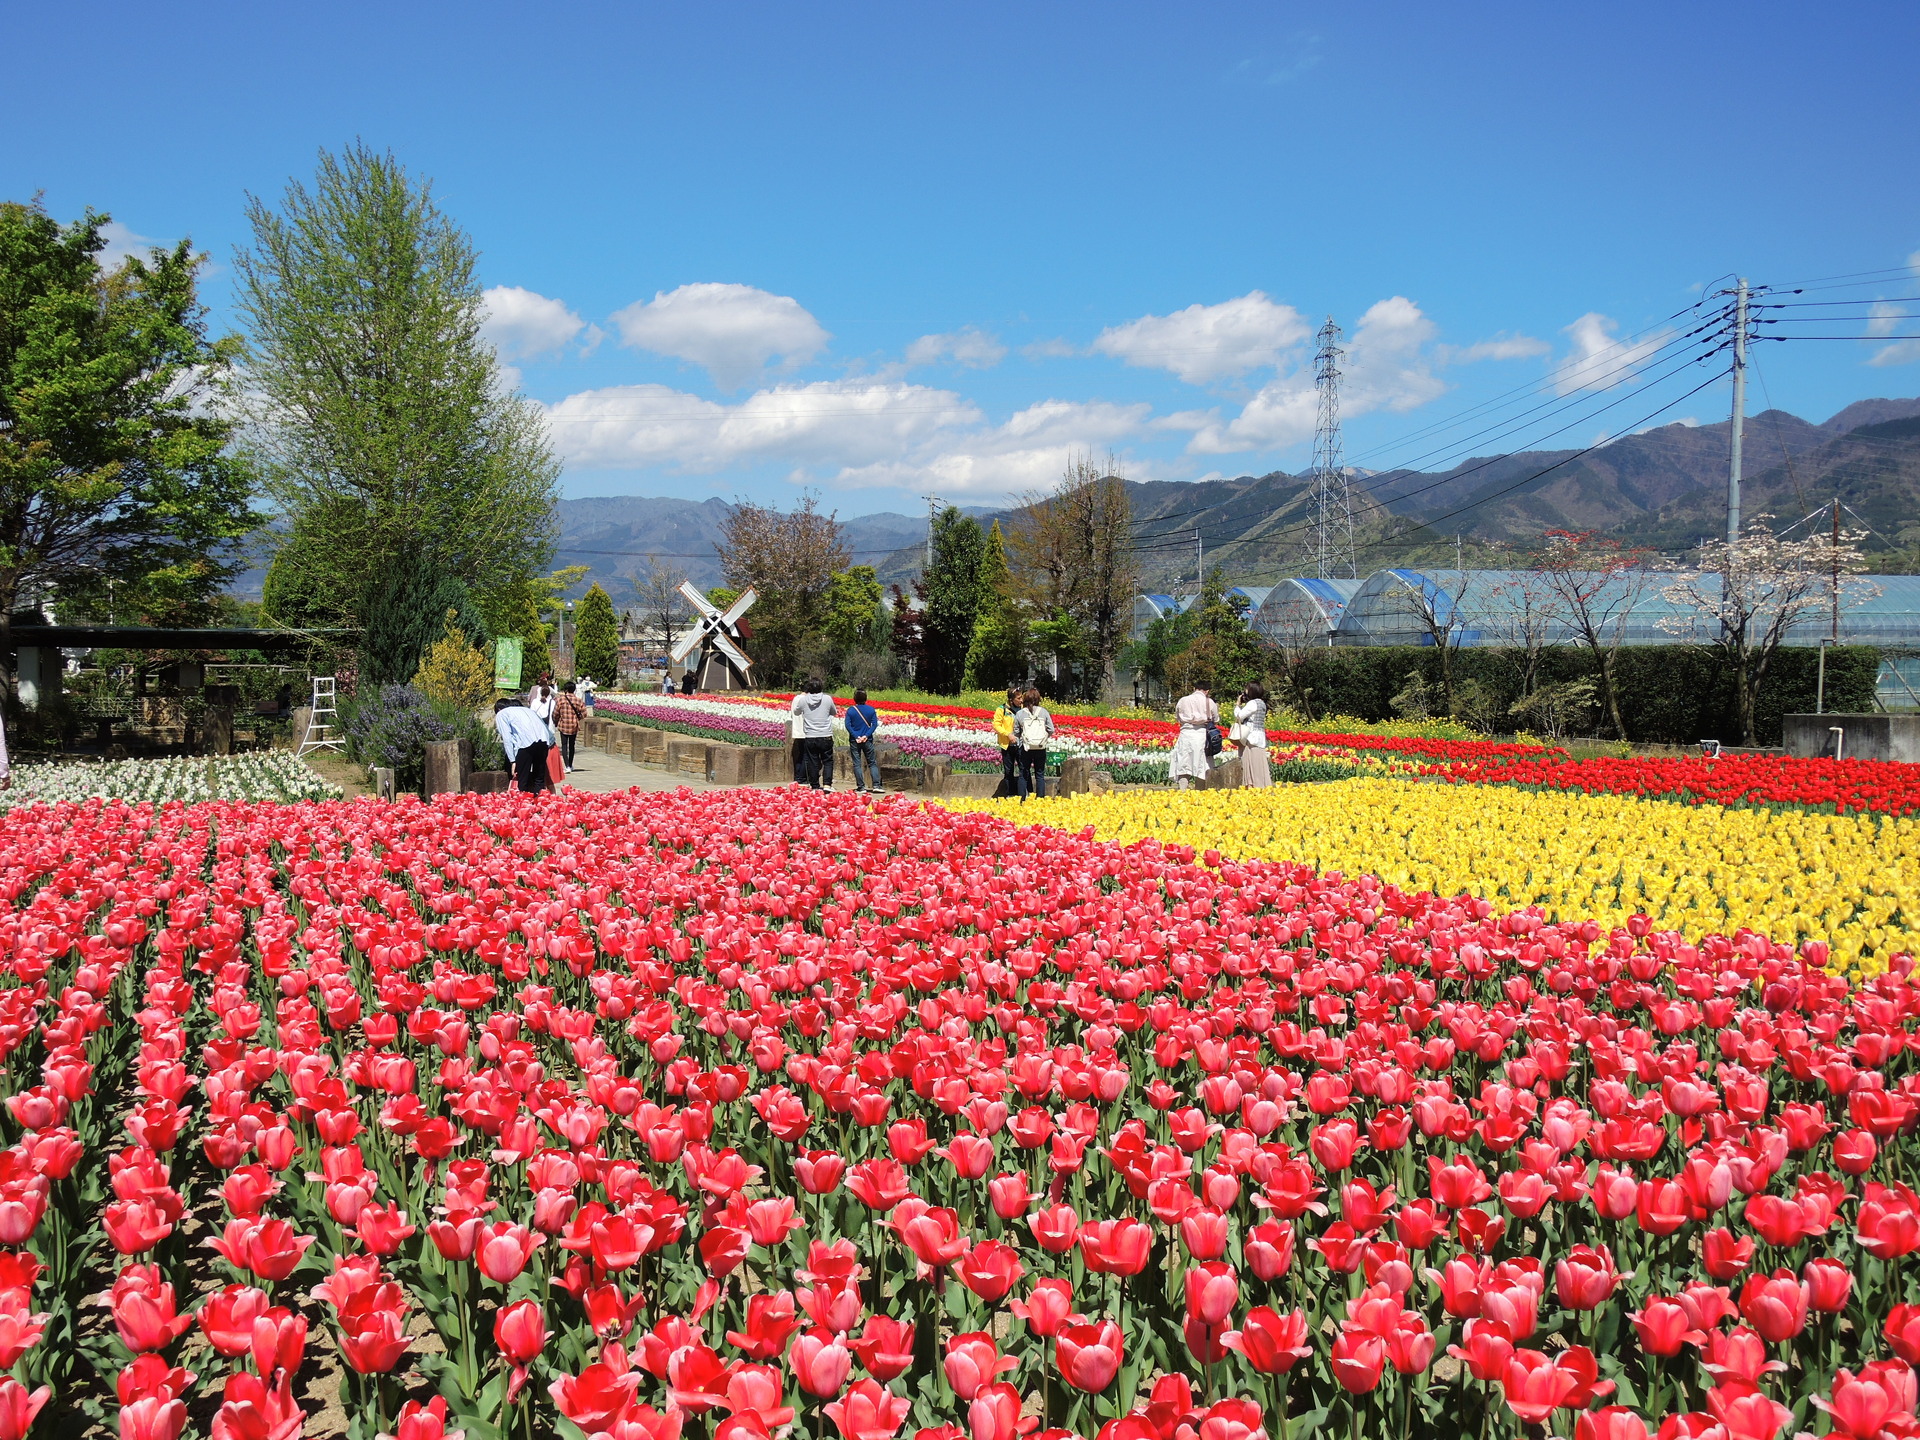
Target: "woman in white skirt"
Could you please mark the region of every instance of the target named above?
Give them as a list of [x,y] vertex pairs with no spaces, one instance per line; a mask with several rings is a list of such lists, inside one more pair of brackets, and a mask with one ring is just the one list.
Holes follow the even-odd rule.
[[1272,784],[1267,752],[1266,722],[1268,709],[1266,694],[1262,686],[1251,682],[1243,691],[1234,710],[1235,729],[1232,737],[1238,745],[1241,762],[1241,784],[1250,787],[1266,787]]
[[1181,728],[1170,757],[1169,777],[1177,790],[1188,790],[1192,780],[1205,781],[1212,767],[1206,748],[1207,729],[1219,722],[1219,710],[1204,685],[1196,685],[1193,691],[1177,702],[1174,712]]

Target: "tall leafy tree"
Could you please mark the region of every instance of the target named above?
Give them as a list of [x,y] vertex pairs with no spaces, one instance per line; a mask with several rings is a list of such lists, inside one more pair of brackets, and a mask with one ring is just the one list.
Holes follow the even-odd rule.
[[965,682],[968,687],[998,689],[1026,675],[1027,621],[1021,606],[1014,596],[1003,534],[997,519],[987,533],[979,577],[980,601],[965,665]]
[[943,694],[959,694],[982,596],[981,582],[986,540],[977,522],[950,505],[935,518],[932,531],[932,560],[922,580],[925,595],[924,652],[919,680],[924,689]]
[[338,155],[322,152],[312,187],[291,181],[278,207],[249,198],[253,245],[236,254],[237,298],[249,332],[246,376],[252,439],[266,488],[308,551],[301,568],[320,589],[342,597],[341,611],[364,622],[381,581],[404,559],[462,584],[489,606],[533,575],[552,555],[557,469],[537,407],[508,390],[494,351],[480,334],[483,312],[474,247],[465,233],[434,203],[430,184],[410,176],[393,157],[356,144]]
[[598,583],[591,585],[575,611],[577,631],[574,643],[574,671],[577,678],[591,677],[598,685],[610,687],[617,682],[619,649],[618,624],[610,598]]
[[835,514],[818,512],[815,496],[806,493],[795,510],[787,512],[743,501],[732,506],[722,524],[718,552],[726,585],[737,593],[752,585],[759,596],[745,622],[752,635],[747,648],[758,676],[769,681],[805,679],[804,671],[818,661],[827,596],[836,574],[847,570],[851,557]]
[[14,612],[54,592],[71,608],[164,624],[200,623],[212,615],[221,587],[242,565],[237,542],[256,527],[247,468],[230,452],[231,427],[219,405],[238,345],[233,339],[210,339],[195,285],[200,262],[186,241],[102,268],[106,215],[92,212],[62,227],[38,204],[0,203],[0,637]]
[[823,632],[830,644],[843,655],[854,652],[876,652],[885,649],[887,630],[882,626],[887,614],[881,603],[884,592],[873,566],[854,566],[833,575],[824,598]]
[[1139,566],[1133,537],[1128,486],[1112,457],[1100,468],[1088,457],[1075,457],[1051,492],[1029,495],[1013,516],[1007,542],[1016,590],[1041,615],[1074,621],[1085,656],[1077,663],[1080,691],[1087,698],[1098,698],[1130,628],[1133,598],[1138,588]]

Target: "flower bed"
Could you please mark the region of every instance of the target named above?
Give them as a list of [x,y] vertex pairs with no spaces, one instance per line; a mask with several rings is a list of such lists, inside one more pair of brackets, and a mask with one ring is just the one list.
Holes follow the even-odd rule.
[[1329,873],[1374,875],[1415,893],[1474,894],[1514,908],[1536,905],[1557,921],[1593,918],[1610,929],[1644,921],[1697,940],[1716,932],[1751,931],[1830,945],[1836,969],[1877,971],[1920,944],[1920,820],[1728,808],[1491,786],[1448,787],[1390,778],[1367,778],[1329,785],[1183,794],[1165,793],[1049,800],[1039,811],[1003,801],[981,803],[990,812],[1076,829],[1091,825],[1102,838],[1125,842],[1148,838],[1220,851],[1238,859],[1296,859]]
[[22,805],[91,799],[114,799],[149,803],[196,802],[213,799],[300,801],[340,798],[342,791],[286,752],[251,752],[227,757],[129,760],[97,763],[21,764],[13,768],[10,788],[0,792],[0,812]]
[[1861,759],[1839,760],[1780,756],[1662,757],[1574,759],[1555,752],[1435,765],[1427,772],[1452,783],[1518,784],[1590,794],[1615,794],[1721,806],[1760,804],[1795,806],[1841,814],[1880,813],[1896,815],[1920,815],[1920,765]]
[[[697,795],[456,796],[423,805],[25,806],[0,831],[0,1042],[15,1142],[0,1167],[0,1346],[0,1422],[22,1434],[40,1406],[101,1417],[127,1437],[178,1436],[191,1402],[221,1438],[298,1435],[316,1401],[317,1351],[337,1351],[350,1434],[765,1439],[781,1435],[1058,1440],[1252,1440],[1272,1434],[1578,1435],[1771,1437],[1828,1409],[1856,1436],[1912,1434],[1920,1200],[1905,1184],[1920,1089],[1910,1062],[1920,998],[1905,960],[1853,989],[1817,945],[1601,925],[1216,855],[815,792],[738,790]],[[79,1324],[79,1305],[105,1290],[106,1325]],[[1482,790],[1530,804],[1604,801]]]

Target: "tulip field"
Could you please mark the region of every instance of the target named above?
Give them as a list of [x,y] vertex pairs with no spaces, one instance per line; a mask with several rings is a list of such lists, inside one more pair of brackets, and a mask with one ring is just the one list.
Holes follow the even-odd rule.
[[1441,776],[1170,796],[1131,793],[972,810],[802,790],[464,796],[398,802],[75,800],[17,806],[0,827],[0,1125],[0,1435],[392,1440],[827,1440],[1292,1440],[1296,1437],[1905,1437],[1920,1433],[1920,1195],[1915,1195],[1920,997],[1902,938],[1912,920],[1917,820],[1894,811],[1638,798],[1609,786],[1448,782]]
[[[1611,931],[1639,915],[1690,940],[1747,929],[1795,944],[1819,943],[1840,973],[1876,972],[1902,953],[1920,953],[1920,819],[1909,815],[1824,813],[1796,806],[1728,806],[1489,784],[1438,785],[1393,778],[1362,778],[1334,784],[1181,793],[1148,791],[1035,802],[1008,800],[969,802],[990,813],[1078,829],[1123,842],[1149,838],[1248,859],[1293,859],[1324,871],[1375,876],[1408,891],[1475,895],[1512,909],[1539,906],[1551,919],[1592,919]],[[1884,770],[1911,768],[1863,761]]]

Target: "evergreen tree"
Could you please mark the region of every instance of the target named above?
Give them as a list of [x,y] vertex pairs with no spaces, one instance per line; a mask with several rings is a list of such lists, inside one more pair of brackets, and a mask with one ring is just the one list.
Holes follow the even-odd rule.
[[619,651],[619,640],[617,622],[610,598],[597,583],[590,587],[576,609],[577,632],[574,644],[574,678],[592,678],[598,686],[611,687],[617,683]]
[[997,519],[987,535],[979,576],[981,600],[965,665],[965,683],[968,688],[1000,689],[1026,676],[1027,626],[1025,616],[1013,593],[1003,534]]
[[413,685],[430,699],[456,707],[463,711],[474,711],[491,699],[494,693],[494,667],[491,655],[475,645],[459,626],[457,613],[449,611],[442,637],[429,649],[413,679]]
[[0,642],[14,613],[52,588],[71,617],[89,614],[160,624],[205,624],[217,611],[224,584],[243,567],[235,543],[259,524],[249,505],[249,469],[234,456],[220,400],[237,350],[236,339],[209,340],[197,289],[201,262],[187,241],[103,268],[108,216],[92,212],[63,228],[40,205],[0,202]]
[[393,566],[368,600],[360,653],[360,675],[363,682],[375,685],[406,685],[419,669],[427,652],[443,632],[450,612],[470,643],[485,650],[491,639],[464,584],[417,556],[412,562]]
[[935,520],[932,538],[932,561],[923,580],[925,592],[924,653],[918,682],[924,689],[943,694],[959,694],[982,597],[981,580],[986,541],[977,522],[950,505]]

